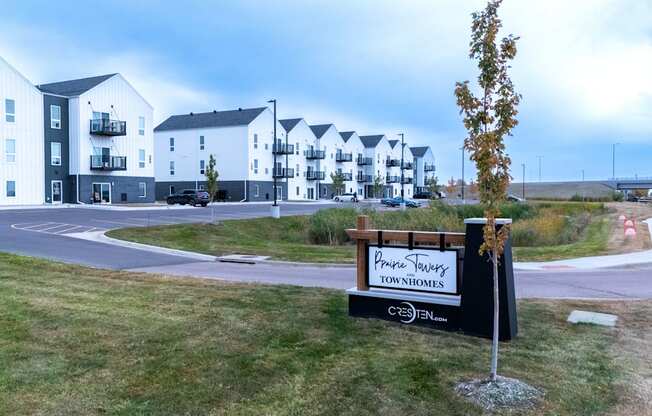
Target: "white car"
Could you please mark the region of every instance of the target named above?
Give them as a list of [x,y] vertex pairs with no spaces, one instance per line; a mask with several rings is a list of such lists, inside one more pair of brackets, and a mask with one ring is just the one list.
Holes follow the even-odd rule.
[[337,195],[333,197],[333,201],[338,202],[358,202],[358,199],[356,194],[352,193],[345,193],[341,195]]

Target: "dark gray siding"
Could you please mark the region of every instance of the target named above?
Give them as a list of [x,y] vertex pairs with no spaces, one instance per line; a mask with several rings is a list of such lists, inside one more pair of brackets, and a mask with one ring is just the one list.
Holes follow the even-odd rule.
[[[51,182],[54,180],[62,180],[63,200],[64,203],[72,203],[76,201],[75,190],[72,184],[72,180],[69,175],[69,134],[68,111],[68,99],[44,94],[44,129],[45,187],[45,199],[46,203],[51,203]],[[58,105],[61,109],[61,129],[51,129],[50,111],[50,105]],[[57,142],[61,143],[61,166],[52,166],[51,161],[51,142]]]
[[[153,177],[110,176],[106,175],[79,175],[79,182],[80,201],[84,203],[92,203],[92,183],[111,183],[111,201],[113,204],[126,203],[150,203],[155,201],[155,182]],[[146,183],[146,196],[140,198],[139,185],[140,181]],[[73,184],[76,177],[71,176]],[[122,200],[125,195],[126,201]]]
[[[218,190],[227,192],[226,201],[233,202],[241,201],[246,198],[247,201],[273,201],[273,181],[218,181]],[[195,189],[195,181],[177,181],[173,182],[167,181],[165,182],[156,182],[156,200],[164,200],[170,194],[170,186],[174,186],[174,191],[178,193],[182,190],[187,189]],[[282,188],[283,196],[283,200],[288,199],[288,190],[286,182],[278,182],[276,185]],[[196,186],[202,186],[206,189],[206,181],[199,181]]]

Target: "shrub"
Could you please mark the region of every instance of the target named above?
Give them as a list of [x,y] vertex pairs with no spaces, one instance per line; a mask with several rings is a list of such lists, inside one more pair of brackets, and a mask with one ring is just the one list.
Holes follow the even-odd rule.
[[333,208],[329,209],[324,209],[320,210],[311,216],[308,226],[309,240],[316,244],[340,245],[350,240],[345,231],[348,228],[355,228],[356,220],[358,213],[354,208]]

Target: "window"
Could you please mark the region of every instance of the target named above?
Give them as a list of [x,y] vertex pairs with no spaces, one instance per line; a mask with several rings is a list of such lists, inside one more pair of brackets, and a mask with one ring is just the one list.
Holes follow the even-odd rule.
[[264,145],[264,149],[267,150],[268,150],[268,143],[265,143]]
[[50,108],[50,112],[51,128],[54,129],[60,129],[61,127],[61,107],[56,105],[51,105]]
[[295,148],[296,152],[296,156],[297,155],[301,154],[299,152],[299,142],[297,142]]
[[254,159],[254,174],[257,174],[258,172],[258,160],[256,159]]
[[139,149],[138,153],[139,155],[139,162],[138,164],[139,168],[145,168],[146,162],[146,157],[145,150],[143,149]]
[[269,172],[268,168],[265,168],[265,174],[266,176]]
[[198,185],[198,190],[202,191],[206,190],[205,189],[204,185]]
[[175,150],[175,139],[172,137],[170,137],[169,140],[169,146],[170,152],[174,152]]
[[145,134],[145,118],[141,116],[139,116],[138,123],[138,133],[139,135],[144,136]]
[[259,185],[254,185],[254,195],[255,197],[259,197]]
[[300,188],[298,185],[296,188],[296,195],[299,196],[300,194]]
[[15,139],[6,139],[6,161],[9,163],[14,163],[16,160],[16,144]]
[[300,175],[300,165],[298,164],[296,164],[296,168],[295,171],[296,177],[299,177]]
[[143,198],[146,197],[146,183],[144,182],[139,182],[139,197]]
[[15,101],[12,99],[6,99],[5,102],[5,109],[6,121],[9,122],[15,122]]
[[170,186],[169,189],[169,195],[173,195],[175,192],[175,188],[174,186]]
[[54,166],[61,166],[62,162],[61,151],[61,143],[59,142],[51,142],[51,165]]
[[204,150],[205,148],[205,140],[204,136],[200,136],[199,141],[199,146],[200,150]]
[[169,164],[169,168],[170,176],[174,176],[175,174],[175,163],[174,161],[170,161]]
[[254,149],[257,149],[258,147],[258,135],[256,134],[254,134]]
[[15,181],[7,181],[6,184],[6,196],[9,197],[15,197],[16,195],[16,185]]
[[205,174],[205,162],[204,160],[200,160],[199,166],[200,170],[200,174],[203,175]]

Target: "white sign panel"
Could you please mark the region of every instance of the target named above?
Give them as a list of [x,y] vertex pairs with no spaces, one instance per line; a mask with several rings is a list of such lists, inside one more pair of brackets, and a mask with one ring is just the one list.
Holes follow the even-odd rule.
[[443,293],[457,294],[457,251],[450,250],[442,251],[435,249],[420,249],[416,248],[411,250],[402,247],[374,246],[368,246],[368,282],[370,286],[398,289]]

